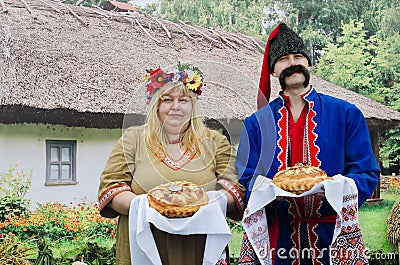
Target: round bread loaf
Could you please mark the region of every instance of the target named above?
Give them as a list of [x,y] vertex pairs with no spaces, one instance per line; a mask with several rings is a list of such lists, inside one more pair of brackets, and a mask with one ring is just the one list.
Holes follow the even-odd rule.
[[149,206],[153,208],[163,215],[169,218],[182,218],[191,216],[198,211],[200,207],[208,203],[208,198],[206,192],[200,187],[188,181],[175,181],[157,186],[149,191],[147,195]]
[[300,194],[311,189],[314,185],[318,183],[331,178],[327,176],[325,171],[317,167],[306,165],[296,165],[280,171],[276,173],[271,182],[280,188],[295,194]]

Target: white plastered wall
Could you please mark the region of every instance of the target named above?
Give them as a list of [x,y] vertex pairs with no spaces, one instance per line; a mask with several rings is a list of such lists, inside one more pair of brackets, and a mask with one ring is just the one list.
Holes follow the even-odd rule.
[[[82,200],[89,202],[96,202],[100,174],[113,147],[121,134],[121,130],[99,129],[91,129],[80,127],[70,127],[58,125],[36,124],[0,124],[0,171],[7,171],[12,165],[18,164],[17,170],[32,175],[32,185],[26,196],[31,202],[31,207],[35,208],[37,203],[56,202],[66,204],[79,202]],[[77,151],[76,180],[79,182],[75,185],[67,185],[45,186],[46,174],[46,140],[77,140]]]

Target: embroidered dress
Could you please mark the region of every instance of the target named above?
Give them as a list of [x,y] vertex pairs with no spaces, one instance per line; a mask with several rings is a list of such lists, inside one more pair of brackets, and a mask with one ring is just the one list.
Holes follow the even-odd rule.
[[[146,148],[144,141],[144,127],[133,127],[126,130],[113,149],[100,178],[99,195],[99,206],[101,215],[112,218],[119,216],[117,236],[117,264],[130,264],[128,228],[128,216],[119,214],[106,205],[118,194],[126,190],[132,191],[136,194],[144,194],[153,187],[169,181],[186,180],[201,186],[207,191],[223,187],[235,198],[236,205],[243,210],[244,206],[244,188],[238,183],[234,162],[235,156],[232,152],[231,146],[225,136],[214,130],[209,130],[209,136],[206,140],[211,141],[211,154],[201,156],[198,152],[188,149],[178,161],[167,157],[162,159]],[[183,246],[191,248],[175,238],[165,247],[172,252],[168,255],[177,255],[177,249]],[[240,212],[235,212],[229,217],[238,218]],[[196,255],[201,254],[201,248],[199,248]],[[174,245],[180,246],[174,249]]]
[[[246,199],[248,199],[253,188],[255,178],[259,175],[271,178],[279,171],[300,162],[319,167],[326,171],[329,176],[340,174],[354,180],[358,190],[358,204],[361,205],[372,193],[377,185],[379,169],[372,151],[367,125],[361,111],[351,104],[346,102],[317,92],[312,88],[302,97],[306,102],[306,106],[303,110],[298,121],[294,123],[288,104],[285,104],[285,96],[282,95],[246,119],[240,141],[236,164],[240,178],[240,183],[246,186]],[[297,249],[313,248],[322,256],[317,259],[302,259],[301,263],[297,263],[296,259],[284,259],[274,256],[275,264],[328,264],[330,256],[322,250],[330,246],[335,227],[336,213],[326,199],[321,200],[316,196],[312,195],[303,197],[286,199],[282,201],[269,204],[265,209],[269,227],[270,243],[272,248]],[[242,250],[242,264],[259,264],[250,258],[252,250],[248,245],[246,234]],[[269,134],[265,133],[265,129],[270,129]],[[276,124],[273,129],[271,124]]]

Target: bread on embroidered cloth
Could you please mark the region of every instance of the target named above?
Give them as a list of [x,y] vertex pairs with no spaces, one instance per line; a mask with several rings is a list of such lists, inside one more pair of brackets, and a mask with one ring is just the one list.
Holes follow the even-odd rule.
[[332,179],[331,177],[328,177],[325,171],[317,167],[313,166],[299,164],[280,171],[276,173],[271,182],[280,188],[295,194],[300,194],[309,190],[316,184],[325,180]]
[[157,186],[150,190],[147,195],[149,206],[153,208],[163,215],[169,218],[182,218],[191,216],[198,211],[200,207],[208,203],[208,198],[206,192],[200,187],[188,181],[175,181]]

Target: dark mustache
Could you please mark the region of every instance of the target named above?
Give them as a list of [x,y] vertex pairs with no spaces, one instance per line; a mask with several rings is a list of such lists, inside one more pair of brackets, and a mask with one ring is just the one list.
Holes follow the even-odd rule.
[[304,87],[307,87],[309,83],[310,78],[310,74],[307,68],[301,65],[293,65],[295,66],[290,66],[282,71],[279,77],[279,80],[282,90],[285,90],[286,88],[285,78],[295,73],[299,73],[304,75],[305,79],[304,83]]

